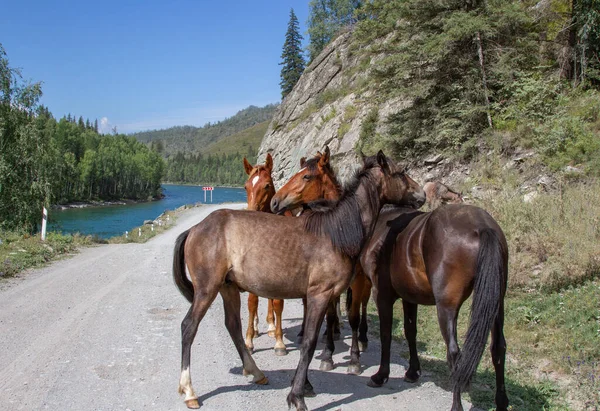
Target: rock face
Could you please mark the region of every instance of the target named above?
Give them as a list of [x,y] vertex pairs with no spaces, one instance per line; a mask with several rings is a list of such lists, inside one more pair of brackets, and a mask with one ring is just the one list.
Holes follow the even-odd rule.
[[[343,95],[362,74],[351,77],[346,76],[342,73],[357,65],[357,57],[352,55],[349,50],[351,33],[345,33],[332,42],[305,71],[294,88],[281,104],[270,125],[259,149],[258,162],[263,162],[268,152],[272,154],[274,161],[273,179],[278,188],[298,170],[301,157],[310,157],[328,144],[332,154],[332,162],[338,169],[336,170],[342,181],[358,164],[358,158],[353,149],[359,137],[361,120],[366,115],[364,105],[357,105],[355,93]],[[346,132],[341,135],[340,128],[343,122]]]

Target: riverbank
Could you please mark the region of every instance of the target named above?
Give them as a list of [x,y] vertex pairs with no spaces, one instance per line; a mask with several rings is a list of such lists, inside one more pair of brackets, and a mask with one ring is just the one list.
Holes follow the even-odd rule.
[[45,241],[41,241],[40,234],[35,235],[19,232],[0,231],[0,287],[3,280],[17,276],[25,270],[43,266],[51,262],[72,256],[78,253],[81,249],[101,244],[143,243],[169,229],[175,224],[181,214],[195,208],[206,207],[206,205],[185,205],[174,210],[166,211],[147,223],[131,229],[125,234],[105,239],[90,235],[72,234],[62,234],[54,232],[49,232]]
[[93,207],[114,206],[119,205],[127,205],[143,203],[161,200],[165,198],[165,194],[161,194],[161,196],[157,197],[153,197],[149,199],[143,200],[126,199],[114,200],[100,200],[80,201],[64,204],[56,204],[51,206],[51,209],[56,210],[78,209],[82,208]]

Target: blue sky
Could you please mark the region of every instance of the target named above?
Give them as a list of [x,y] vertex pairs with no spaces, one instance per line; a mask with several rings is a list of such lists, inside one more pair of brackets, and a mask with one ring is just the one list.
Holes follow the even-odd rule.
[[20,68],[26,80],[43,81],[43,102],[56,117],[71,114],[101,121],[106,133],[115,125],[119,132],[130,132],[181,125],[200,125],[221,120],[252,104],[259,106],[280,102],[279,80],[281,55],[290,9],[294,8],[306,46],[306,24],[309,0],[235,1],[106,1],[100,2],[36,1],[21,0],[3,2],[0,18],[0,41],[6,50],[11,66]]

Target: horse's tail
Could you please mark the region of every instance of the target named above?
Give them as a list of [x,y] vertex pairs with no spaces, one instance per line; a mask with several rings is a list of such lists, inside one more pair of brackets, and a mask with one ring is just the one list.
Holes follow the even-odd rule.
[[470,323],[463,348],[453,368],[451,376],[453,388],[453,392],[462,391],[467,388],[473,375],[476,370],[482,356],[492,326],[496,318],[505,292],[506,282],[505,275],[506,269],[505,265],[504,248],[496,231],[490,228],[486,228],[479,231],[479,238],[480,242],[476,270]]
[[192,282],[187,278],[186,271],[186,267],[184,255],[184,246],[190,230],[187,230],[179,235],[175,243],[173,263],[173,277],[176,285],[183,296],[191,303],[193,299],[194,293]]

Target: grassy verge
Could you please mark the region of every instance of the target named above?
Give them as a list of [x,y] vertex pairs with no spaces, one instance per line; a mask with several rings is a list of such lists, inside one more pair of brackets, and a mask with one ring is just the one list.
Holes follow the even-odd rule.
[[191,207],[186,205],[172,211],[168,211],[164,213],[155,220],[156,224],[145,224],[141,226],[132,228],[127,235],[116,236],[109,239],[108,242],[112,244],[133,243],[143,243],[155,236],[167,230],[174,225],[177,220],[177,217],[180,212]]
[[2,243],[0,245],[0,278],[5,278],[10,277],[26,269],[40,266],[52,260],[55,260],[76,252],[79,247],[92,245],[95,241],[91,236],[71,235],[65,235],[54,233],[48,233],[45,243],[41,240],[39,235],[33,236],[24,233],[14,232],[0,231],[0,239]]
[[[600,410],[600,291],[599,260],[600,184],[597,180],[576,183],[564,184],[559,193],[541,194],[531,203],[524,203],[521,195],[514,190],[502,190],[496,195],[480,204],[493,215],[505,232],[510,247],[509,288],[505,301],[505,334],[508,346],[506,367],[507,391],[514,410]],[[418,347],[424,372],[441,386],[449,387],[449,374],[446,363],[446,348],[439,329],[435,307],[420,306],[418,320]],[[494,408],[495,377],[489,352],[485,352],[470,391],[464,396],[477,406],[486,409]],[[463,341],[469,318],[471,300],[467,300],[459,317],[459,341]],[[398,303],[395,309],[394,337],[404,342],[402,306]],[[372,306],[371,329],[378,331],[377,317]],[[403,356],[408,359],[408,348],[403,344]]]

